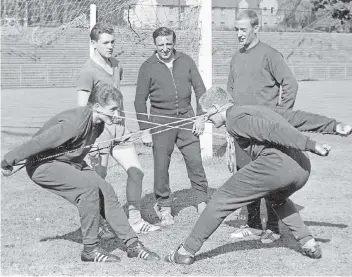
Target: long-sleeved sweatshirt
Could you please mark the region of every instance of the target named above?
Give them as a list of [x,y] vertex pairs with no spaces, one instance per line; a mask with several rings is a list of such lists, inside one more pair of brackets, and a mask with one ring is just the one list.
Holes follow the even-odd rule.
[[257,106],[246,105],[242,106],[233,106],[227,110],[226,126],[228,133],[234,137],[240,146],[253,160],[257,158],[264,148],[292,148],[304,151],[314,151],[316,142],[303,134],[299,131],[332,132],[336,130],[337,121],[331,118],[301,111],[292,111],[284,109],[269,108],[264,106]]
[[[255,46],[245,51],[243,48],[234,54],[231,61],[227,86],[227,90],[233,98],[236,105],[257,105],[280,106],[287,109],[292,109],[295,102],[298,88],[298,84],[290,69],[287,65],[282,55],[277,50],[262,42],[258,42]],[[280,86],[282,89],[282,94],[280,98]]]
[[[206,90],[205,86],[195,63],[191,57],[181,52],[174,51],[174,60],[172,70],[169,70],[166,64],[159,60],[155,53],[143,63],[139,71],[134,105],[137,113],[137,120],[148,121],[148,116],[139,113],[147,114],[147,107],[146,103],[149,97],[151,106],[150,111],[151,114],[177,115],[180,113],[184,113],[192,109],[191,100],[192,86],[195,92],[197,107],[197,115],[203,114],[199,104],[199,100]],[[149,123],[139,122],[140,129],[143,130],[150,127]]]
[[84,158],[92,147],[82,148],[93,144],[98,136],[101,134],[104,128],[104,123],[94,125],[92,119],[93,113],[89,107],[78,107],[78,108],[67,110],[55,116],[46,122],[43,126],[31,139],[4,155],[4,161],[9,165],[14,165],[25,159],[31,160],[37,157],[46,157],[55,154],[77,149],[79,150],[59,156],[53,159],[58,160],[79,166],[81,166]]

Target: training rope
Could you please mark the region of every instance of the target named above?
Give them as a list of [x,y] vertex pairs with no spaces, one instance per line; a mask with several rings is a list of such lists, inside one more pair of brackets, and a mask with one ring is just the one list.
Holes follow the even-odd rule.
[[[173,119],[178,119],[178,117],[168,116],[144,113],[140,113],[129,111],[124,110],[123,112],[126,114],[132,114],[148,116],[153,116],[162,118]],[[332,132],[320,132],[305,130],[299,130],[300,132],[305,133],[309,133],[327,135],[336,135],[340,136],[345,137],[345,136],[338,133],[336,131]],[[215,113],[217,113],[223,110],[223,107],[227,107],[227,105],[223,105],[225,106],[220,107],[218,111]],[[210,133],[215,135],[220,134],[218,133]],[[136,120],[140,122],[146,122],[141,120],[140,120]],[[130,120],[135,120],[131,118]],[[152,124],[148,121],[147,123],[148,123]],[[201,117],[203,116],[199,116],[197,117]],[[205,131],[204,133],[206,133]],[[209,133],[211,132],[207,132]],[[226,138],[226,135],[225,136]]]
[[[12,172],[9,176],[14,174],[23,168],[28,165],[33,164],[39,163],[43,161],[48,160],[67,154],[75,152],[81,150],[85,149],[92,148],[88,153],[99,151],[103,149],[112,147],[110,145],[103,147],[93,147],[95,145],[117,141],[119,141],[117,144],[119,145],[125,143],[130,143],[137,140],[141,138],[140,134],[146,130],[141,131],[140,131],[103,141],[67,151],[53,154],[54,155],[44,156],[44,157],[39,154],[33,158],[28,161],[18,163],[14,166],[21,166],[21,167]],[[157,126],[147,129],[147,130],[151,131],[157,128],[166,127],[156,132],[152,132],[151,135],[157,134],[173,129],[180,129],[190,131],[193,129],[183,128],[181,127],[193,123],[198,119],[204,116],[196,116],[189,118],[185,118],[172,122],[164,124],[153,123],[146,121],[138,120],[141,122],[152,124]],[[99,112],[99,113],[115,118],[113,117],[123,118],[116,116],[112,116]],[[132,118],[124,117],[125,119],[130,120],[137,120]],[[176,126],[169,126],[173,124],[179,124]],[[64,148],[59,146],[57,149]],[[221,134],[217,134],[221,136],[226,136]],[[185,123],[178,125],[183,122]],[[131,137],[136,136],[133,138]]]
[[[143,132],[144,131],[139,131],[130,134],[117,137],[111,139],[88,145],[74,149],[63,152],[53,154],[53,155],[42,157],[38,156],[38,160],[34,158],[27,162],[21,162],[15,165],[25,165],[34,164],[40,162],[44,160],[55,158],[59,156],[75,152],[77,151],[86,149],[91,148],[95,145],[107,143],[121,140],[122,141],[116,144],[121,144],[129,142],[132,142],[137,140],[140,139],[140,136],[131,139],[132,136],[137,135]],[[156,134],[172,129],[178,128],[178,126],[167,126],[169,125],[167,124],[164,125],[162,124],[159,125],[166,126],[167,128],[158,131],[150,134]],[[94,147],[94,149],[90,151],[89,152],[89,153],[98,151],[111,147],[111,145],[106,146],[98,148],[99,147]],[[190,119],[187,118],[187,122],[183,124],[179,125],[179,126],[183,126],[189,124],[190,124]],[[181,120],[173,123],[177,123],[185,121],[186,120],[184,119]],[[158,128],[161,126],[157,126],[149,129],[148,130],[156,129],[154,128]],[[64,147],[60,147],[56,148],[58,150]],[[189,129],[184,129],[187,130],[191,130]]]

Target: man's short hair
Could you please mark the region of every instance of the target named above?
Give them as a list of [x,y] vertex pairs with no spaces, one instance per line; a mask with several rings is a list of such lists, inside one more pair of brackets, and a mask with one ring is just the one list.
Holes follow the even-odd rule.
[[249,19],[252,27],[259,25],[259,20],[258,16],[256,12],[252,10],[245,10],[240,12],[239,12],[236,18],[236,20]]
[[171,29],[166,27],[159,27],[154,31],[152,36],[153,36],[154,43],[156,42],[156,38],[160,37],[161,36],[167,36],[172,35],[173,37],[173,41],[175,44],[176,40],[176,36],[175,32]]
[[99,23],[95,24],[90,33],[90,36],[91,40],[96,41],[98,41],[100,36],[100,35],[105,33],[107,34],[114,35],[114,30],[112,26],[112,25],[105,23]]
[[115,102],[121,109],[122,105],[123,97],[120,91],[116,88],[107,84],[101,83],[99,83],[95,86],[94,86],[90,94],[88,101],[88,106],[94,106],[97,102],[100,106],[104,106],[103,107],[107,105],[111,102]]
[[224,106],[230,102],[232,102],[232,98],[228,93],[228,92],[223,89],[219,87],[212,87],[206,91],[201,97],[199,100],[199,102],[203,110],[207,110],[211,108],[215,104],[220,106]]

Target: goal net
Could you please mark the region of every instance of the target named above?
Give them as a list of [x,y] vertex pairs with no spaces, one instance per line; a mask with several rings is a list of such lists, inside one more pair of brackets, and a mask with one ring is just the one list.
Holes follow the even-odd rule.
[[96,22],[106,22],[113,25],[116,33],[116,53],[134,54],[140,44],[144,46],[151,43],[151,34],[154,29],[161,26],[167,26],[177,30],[178,40],[178,46],[182,48],[186,47],[191,53],[197,53],[199,42],[199,26],[198,21],[199,5],[197,0],[171,0],[165,1],[147,0],[32,0],[2,0],[1,5],[1,29],[3,38],[11,38],[25,42],[30,45],[43,47],[54,44],[59,41],[67,40],[83,33],[87,36],[90,25],[90,5],[95,4],[98,12]]

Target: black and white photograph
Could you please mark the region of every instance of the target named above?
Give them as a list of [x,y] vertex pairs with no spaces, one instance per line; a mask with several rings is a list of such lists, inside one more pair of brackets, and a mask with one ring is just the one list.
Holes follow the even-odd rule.
[[1,0],[1,118],[1,276],[348,276],[352,274],[352,14],[352,0]]

